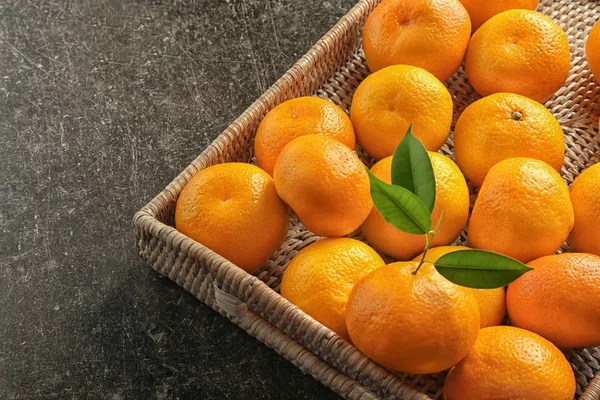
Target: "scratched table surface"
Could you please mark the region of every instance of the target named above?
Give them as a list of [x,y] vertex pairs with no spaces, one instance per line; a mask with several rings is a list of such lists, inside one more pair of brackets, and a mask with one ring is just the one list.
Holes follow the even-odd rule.
[[0,0],[0,399],[338,399],[336,395],[169,281],[159,275],[137,258],[132,237],[131,221],[133,214],[172,180],[196,155],[285,71],[352,6],[352,0]]

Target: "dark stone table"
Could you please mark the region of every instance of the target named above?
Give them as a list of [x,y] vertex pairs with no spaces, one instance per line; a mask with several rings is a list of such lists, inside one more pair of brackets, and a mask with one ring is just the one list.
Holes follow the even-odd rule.
[[1,0],[0,5],[0,306],[0,399],[334,399],[338,397],[253,338],[141,262],[133,248],[131,216],[175,177],[192,159],[352,6],[352,0]]

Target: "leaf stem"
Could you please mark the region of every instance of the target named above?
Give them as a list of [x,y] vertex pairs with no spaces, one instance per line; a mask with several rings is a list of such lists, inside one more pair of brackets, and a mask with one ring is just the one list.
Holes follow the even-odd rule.
[[443,212],[442,212],[437,222],[436,226],[434,230],[431,230],[427,233],[425,235],[426,244],[421,258],[419,264],[416,269],[411,274],[416,275],[422,266],[426,261],[425,258],[430,247],[433,241],[435,236],[439,230],[441,221],[443,216]]
[[[416,275],[422,266],[424,264],[426,255],[429,249],[435,235],[434,231],[428,232],[430,233],[425,234],[426,245],[422,256],[418,266],[411,274]],[[431,239],[430,237],[431,234]]]

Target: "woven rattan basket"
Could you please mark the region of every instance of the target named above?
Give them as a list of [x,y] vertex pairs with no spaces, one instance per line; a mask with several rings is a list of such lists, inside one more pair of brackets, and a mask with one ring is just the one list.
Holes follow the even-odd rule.
[[[232,161],[253,162],[253,138],[259,122],[270,109],[285,100],[304,95],[317,95],[330,100],[348,111],[355,88],[369,74],[361,50],[360,32],[367,16],[380,0],[362,0],[353,8],[304,56],[238,118],[191,164],[134,217],[135,240],[140,256],[156,270],[166,276],[265,344],[274,349],[299,368],[347,399],[441,399],[444,374],[421,376],[391,373],[371,361],[354,347],[298,309],[278,294],[281,275],[296,252],[320,238],[306,230],[294,217],[286,241],[264,268],[252,276],[209,249],[181,234],[173,228],[173,216],[177,197],[188,180],[200,170],[214,164]],[[572,56],[571,74],[565,85],[546,105],[560,121],[566,136],[567,153],[563,176],[569,184],[585,168],[600,160],[600,136],[597,129],[600,112],[600,84],[593,82],[584,55],[585,41],[595,21],[600,20],[600,3],[596,0],[566,1],[542,0],[538,10],[551,17],[568,33]],[[600,348],[574,350],[567,354],[577,377],[577,397],[582,400],[600,400]],[[446,83],[455,100],[455,119],[465,107],[479,97],[471,87],[462,68]],[[441,151],[452,156],[452,135]],[[457,243],[464,243],[464,234]]]

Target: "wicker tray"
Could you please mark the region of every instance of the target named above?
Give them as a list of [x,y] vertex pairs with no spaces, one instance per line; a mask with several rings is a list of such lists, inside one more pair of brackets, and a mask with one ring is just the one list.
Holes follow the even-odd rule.
[[[156,270],[170,279],[279,353],[299,368],[347,399],[441,399],[444,373],[424,376],[391,373],[368,359],[353,346],[291,304],[278,293],[281,275],[289,262],[298,251],[320,238],[307,231],[294,216],[286,241],[264,268],[253,275],[247,273],[209,249],[181,234],[173,228],[173,217],[177,197],[188,180],[200,170],[214,164],[232,161],[253,162],[253,139],[258,124],[268,111],[285,100],[304,95],[317,95],[330,100],[348,111],[355,88],[369,74],[361,49],[360,32],[366,18],[381,0],[362,0],[354,7],[286,73],[239,117],[172,182],[134,217],[135,240],[140,256]],[[566,136],[567,153],[563,176],[569,184],[585,168],[600,160],[600,139],[597,128],[600,111],[600,85],[591,80],[584,54],[585,41],[594,22],[600,19],[600,2],[593,0],[542,0],[538,10],[553,18],[567,31],[571,45],[572,65],[570,76],[565,85],[546,105],[560,121]],[[600,347],[573,351],[567,354],[575,372],[577,381],[577,397],[581,400],[600,400]],[[454,98],[455,119],[465,107],[479,97],[470,86],[462,68],[446,84]],[[453,135],[440,151],[452,157]],[[464,233],[456,243],[465,243]]]

